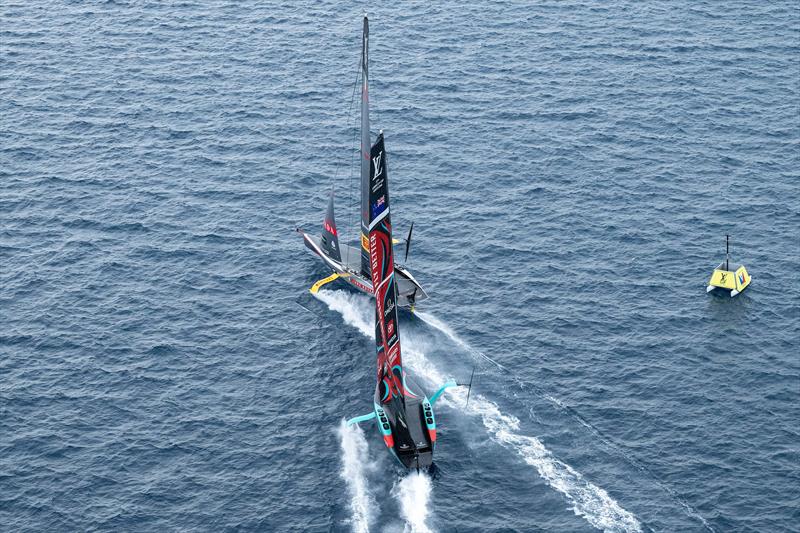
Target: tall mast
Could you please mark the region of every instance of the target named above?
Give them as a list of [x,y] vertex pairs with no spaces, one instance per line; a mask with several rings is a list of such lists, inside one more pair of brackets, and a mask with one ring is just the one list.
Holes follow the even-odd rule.
[[369,231],[369,206],[370,158],[371,143],[370,136],[368,82],[368,61],[369,31],[368,18],[365,14],[363,21],[361,67],[362,75],[361,108],[361,201],[360,205],[361,211],[361,271],[369,277],[370,273],[369,241],[368,237]]

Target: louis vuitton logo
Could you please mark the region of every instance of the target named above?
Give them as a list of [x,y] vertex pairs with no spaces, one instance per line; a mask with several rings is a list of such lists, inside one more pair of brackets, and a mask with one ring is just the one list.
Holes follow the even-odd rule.
[[378,178],[382,174],[382,170],[381,163],[383,152],[380,152],[373,160],[374,170],[373,179]]

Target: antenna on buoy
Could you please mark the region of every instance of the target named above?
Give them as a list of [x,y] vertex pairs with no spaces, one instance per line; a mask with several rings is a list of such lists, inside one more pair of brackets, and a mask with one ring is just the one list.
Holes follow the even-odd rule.
[[729,236],[730,235],[726,234],[726,269],[724,270],[729,270]]
[[733,297],[741,293],[750,283],[752,279],[743,265],[739,264],[730,265],[730,236],[726,233],[726,256],[724,262],[721,262],[714,270],[706,288],[708,293],[717,288],[730,291],[730,296]]

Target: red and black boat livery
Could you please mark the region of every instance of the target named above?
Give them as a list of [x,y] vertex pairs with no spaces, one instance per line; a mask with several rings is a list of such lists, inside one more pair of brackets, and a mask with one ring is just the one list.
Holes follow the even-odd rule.
[[[375,294],[370,254],[369,225],[375,214],[388,207],[388,197],[385,193],[377,194],[381,181],[386,179],[386,157],[382,130],[373,146],[371,142],[369,112],[369,84],[368,67],[369,31],[368,20],[365,15],[363,23],[361,73],[361,160],[360,243],[356,246],[340,243],[334,216],[334,204],[333,191],[330,196],[322,233],[314,235],[298,229],[303,236],[305,245],[322,259],[325,264],[334,271],[332,275],[315,283],[310,292],[314,293],[323,285],[339,278],[365,293]],[[428,297],[421,285],[407,269],[395,263],[397,300],[396,305],[413,310],[414,306]],[[405,259],[407,260],[413,229],[412,222],[405,243]],[[380,156],[376,158],[370,155],[380,145]],[[377,173],[375,165],[379,165],[383,173]],[[372,183],[372,176],[378,176],[378,181]],[[401,241],[390,241],[390,245]]]

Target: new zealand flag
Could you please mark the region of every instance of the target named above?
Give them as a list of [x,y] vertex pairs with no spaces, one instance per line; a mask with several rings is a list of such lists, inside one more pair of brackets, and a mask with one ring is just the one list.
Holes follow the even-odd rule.
[[385,207],[385,196],[380,196],[382,197],[378,198],[372,206],[372,219],[375,219],[381,213],[382,213]]

